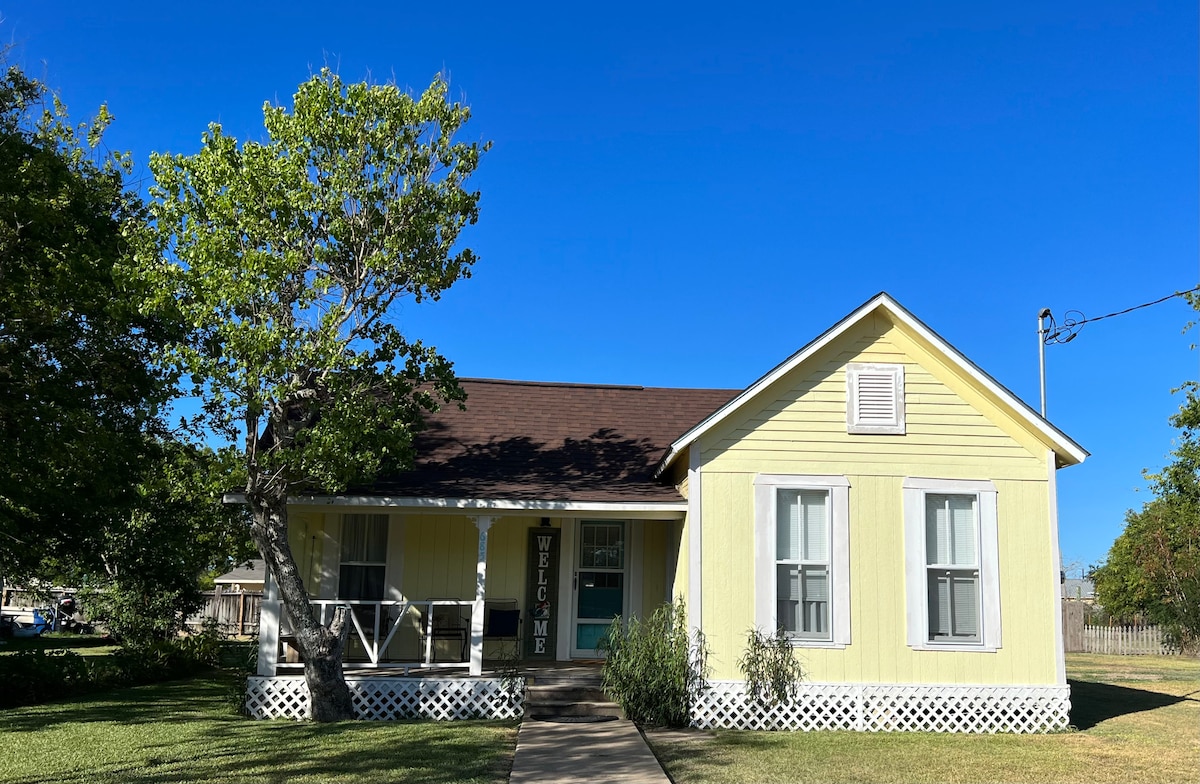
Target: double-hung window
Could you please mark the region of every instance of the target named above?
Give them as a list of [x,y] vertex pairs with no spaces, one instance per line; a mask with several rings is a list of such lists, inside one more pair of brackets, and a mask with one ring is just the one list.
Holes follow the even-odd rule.
[[974,643],[980,641],[980,578],[978,538],[979,533],[977,496],[973,495],[926,493],[925,497],[926,561],[928,596],[928,637],[930,641],[963,642]]
[[783,630],[796,644],[840,647],[849,644],[849,598],[848,481],[842,476],[759,475],[755,481],[756,505],[756,600],[755,623],[763,631]]
[[828,490],[809,490],[779,489],[776,496],[777,625],[793,636],[814,639],[829,639],[829,554],[830,494]]
[[911,478],[904,481],[905,544],[908,645],[918,649],[997,650],[1000,646],[1000,620],[998,567],[997,492],[991,481],[946,480]]

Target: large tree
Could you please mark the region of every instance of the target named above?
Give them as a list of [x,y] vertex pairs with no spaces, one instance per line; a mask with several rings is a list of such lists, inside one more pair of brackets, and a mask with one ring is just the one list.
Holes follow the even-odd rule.
[[274,577],[304,660],[314,719],[325,722],[354,716],[341,662],[349,626],[344,607],[326,627],[316,621],[288,540],[288,497],[299,491],[335,491],[411,460],[412,439],[425,413],[462,396],[449,363],[434,349],[404,336],[388,309],[400,299],[435,300],[455,281],[468,275],[476,256],[458,245],[459,230],[476,220],[479,195],[464,187],[488,145],[455,140],[470,110],[447,99],[447,84],[439,78],[418,98],[390,84],[347,83],[324,69],[297,89],[292,108],[264,105],[265,141],[240,143],[211,124],[196,155],[152,156],[152,212],[157,235],[142,249],[146,276],[160,290],[159,307],[177,312],[195,331],[195,339],[174,347],[175,365],[193,379],[212,428],[240,443],[252,537]]
[[1187,399],[1171,422],[1181,430],[1178,446],[1172,453],[1172,459],[1160,473],[1148,475],[1154,497],[1139,510],[1127,512],[1125,530],[1115,541],[1104,564],[1093,571],[1098,602],[1115,618],[1141,616],[1161,625],[1185,650],[1200,647],[1200,431],[1200,404],[1196,383],[1187,385]]
[[129,157],[101,151],[101,135],[111,119],[103,106],[91,124],[73,126],[59,100],[15,66],[7,67],[0,51],[0,220],[0,439],[0,565],[9,579],[30,576],[47,553],[94,550],[100,532],[113,520],[125,517],[137,498],[135,488],[151,457],[144,434],[171,389],[170,378],[155,369],[152,357],[170,333],[164,321],[139,311],[139,292],[123,271],[129,253],[122,226],[141,219],[142,202],[123,185]]

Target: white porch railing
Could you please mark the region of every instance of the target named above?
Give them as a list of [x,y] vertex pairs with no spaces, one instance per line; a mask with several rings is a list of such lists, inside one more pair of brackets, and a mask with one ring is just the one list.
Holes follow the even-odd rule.
[[[475,602],[470,600],[414,600],[392,601],[340,600],[310,600],[316,619],[323,624],[330,623],[337,607],[348,606],[351,610],[349,617],[351,621],[350,641],[357,640],[368,660],[364,662],[343,662],[347,668],[410,667],[453,669],[470,668],[471,660],[469,653],[463,661],[435,662],[435,640],[455,639],[444,635],[438,636],[434,624],[434,607],[450,607],[474,609]],[[411,613],[416,615],[418,624],[407,626],[417,634],[419,659],[387,659],[387,650],[400,630],[413,621]],[[293,633],[285,615],[280,620],[279,640],[286,643]],[[302,667],[302,663],[280,661],[277,666],[282,669]],[[470,646],[472,640],[470,627],[461,627],[466,645]],[[370,621],[364,626],[363,620]]]

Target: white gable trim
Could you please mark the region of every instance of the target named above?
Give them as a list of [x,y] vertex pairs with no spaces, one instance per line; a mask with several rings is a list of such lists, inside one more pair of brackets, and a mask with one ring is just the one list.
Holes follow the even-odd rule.
[[1048,440],[1056,454],[1067,457],[1074,463],[1081,463],[1089,453],[1041,416],[885,293],[881,292],[768,373],[673,443],[657,469],[656,475],[661,475],[683,450],[717,426],[765,389],[845,333],[873,311],[880,308],[947,355],[956,368],[1009,405],[1020,420]]

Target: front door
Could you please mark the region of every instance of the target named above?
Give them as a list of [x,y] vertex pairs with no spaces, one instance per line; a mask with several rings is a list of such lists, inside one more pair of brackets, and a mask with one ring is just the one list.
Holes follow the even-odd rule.
[[576,566],[573,584],[573,634],[571,656],[576,657],[593,657],[601,655],[598,646],[615,616],[625,616],[627,584],[626,574],[628,525],[622,521],[580,521],[577,541]]

